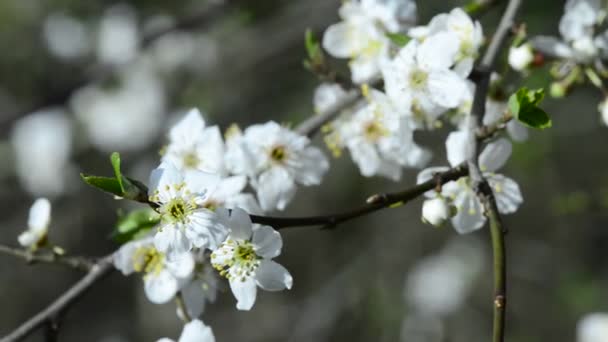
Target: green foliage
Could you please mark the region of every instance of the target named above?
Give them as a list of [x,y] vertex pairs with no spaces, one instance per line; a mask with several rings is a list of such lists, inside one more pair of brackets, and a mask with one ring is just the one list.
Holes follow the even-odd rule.
[[151,230],[156,225],[160,222],[160,215],[150,208],[145,208],[132,211],[126,215],[120,215],[115,228],[111,236],[113,240],[120,243],[124,243],[141,238]]
[[316,72],[317,70],[324,69],[325,65],[325,58],[319,41],[314,34],[311,29],[307,29],[305,33],[305,46],[307,53],[308,58],[304,60],[304,64],[305,68],[311,71]]
[[552,123],[551,119],[547,113],[539,107],[540,102],[544,99],[544,89],[529,90],[526,86],[518,90],[515,94],[511,95],[508,102],[511,115],[523,124],[529,127],[539,129],[543,129],[551,127]]
[[398,33],[386,33],[386,36],[396,45],[400,47],[402,47],[406,45],[411,39],[410,37],[404,34]]
[[81,174],[81,177],[85,183],[98,189],[116,196],[141,202],[145,202],[147,198],[147,187],[142,183],[124,176],[121,171],[121,162],[119,153],[115,152],[111,154],[110,159],[114,173],[114,178],[110,177],[105,177],[83,174]]
[[85,183],[91,186],[108,193],[112,194],[116,196],[122,197],[124,193],[120,184],[116,178],[87,175],[81,172],[81,177]]

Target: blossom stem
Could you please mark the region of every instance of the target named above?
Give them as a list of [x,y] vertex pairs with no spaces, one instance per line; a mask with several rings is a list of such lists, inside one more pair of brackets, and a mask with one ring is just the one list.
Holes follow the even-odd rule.
[[23,323],[16,329],[7,335],[1,338],[0,342],[9,342],[18,341],[25,338],[38,328],[44,325],[48,325],[57,326],[62,315],[67,311],[68,308],[80,298],[95,284],[100,280],[111,273],[114,269],[113,262],[113,255],[111,254],[100,259],[94,263],[86,275],[79,281],[58,298],[46,308]]
[[522,2],[521,0],[509,0],[496,31],[477,69],[474,81],[476,85],[476,90],[471,113],[468,124],[468,128],[472,134],[468,142],[468,154],[467,162],[469,173],[473,186],[476,190],[489,219],[494,263],[494,294],[493,317],[493,342],[504,342],[505,335],[506,297],[507,280],[506,272],[505,234],[507,229],[503,226],[492,189],[478,167],[478,133],[479,124],[485,113],[485,103],[489,88],[491,73],[495,66],[497,58],[503,47],[509,33],[513,27],[515,18]]
[[435,174],[433,179],[406,190],[394,193],[377,194],[370,197],[366,204],[354,209],[339,213],[319,216],[301,217],[293,217],[287,218],[251,215],[251,219],[255,223],[270,225],[276,229],[280,229],[292,227],[313,226],[323,226],[323,228],[332,228],[339,224],[391,206],[406,203],[424,194],[424,193],[448,182],[453,181],[467,175],[468,171],[467,167],[463,165],[451,169],[447,171]]
[[27,250],[0,245],[0,253],[23,259],[29,264],[41,263],[60,264],[82,271],[88,271],[93,267],[94,263],[92,260],[84,257],[60,255],[51,251],[51,252],[40,253],[32,252]]

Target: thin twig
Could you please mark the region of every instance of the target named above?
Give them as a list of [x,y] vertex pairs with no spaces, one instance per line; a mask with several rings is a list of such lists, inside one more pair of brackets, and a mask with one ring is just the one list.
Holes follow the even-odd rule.
[[64,265],[78,270],[87,271],[93,267],[94,263],[93,261],[84,257],[60,255],[51,251],[42,253],[32,252],[22,249],[15,248],[4,245],[0,245],[0,254],[10,255],[24,260],[29,264],[41,263],[58,264]]
[[468,154],[467,163],[469,167],[469,173],[472,183],[478,194],[490,222],[490,226],[494,263],[494,279],[493,342],[503,342],[505,335],[506,289],[506,266],[505,243],[504,235],[506,231],[503,225],[492,189],[478,167],[478,136],[477,136],[479,124],[485,113],[485,104],[489,88],[491,72],[494,68],[497,58],[503,47],[509,33],[513,26],[516,15],[521,5],[522,0],[510,0],[487,50],[481,62],[476,71],[475,78],[476,88],[472,111],[469,118],[468,127],[471,134],[468,143]]
[[468,169],[463,165],[441,173],[437,173],[433,179],[426,182],[400,192],[374,195],[369,198],[366,204],[354,209],[334,214],[318,216],[302,217],[291,217],[287,218],[263,216],[251,215],[251,218],[254,223],[269,225],[277,229],[282,229],[291,227],[314,226],[321,226],[324,228],[332,228],[339,224],[394,205],[404,204],[424,194],[424,193],[437,187],[438,183],[442,185],[448,182],[453,181],[467,175]]
[[22,324],[12,332],[0,339],[0,342],[11,342],[18,341],[26,337],[38,328],[46,324],[57,324],[63,313],[74,303],[79,299],[95,284],[114,270],[112,261],[114,256],[112,254],[102,258],[93,265],[85,277],[84,277],[69,289],[46,308]]
[[187,323],[193,320],[189,313],[182,293],[181,291],[178,291],[175,296],[175,301],[179,314],[180,318],[186,323]]

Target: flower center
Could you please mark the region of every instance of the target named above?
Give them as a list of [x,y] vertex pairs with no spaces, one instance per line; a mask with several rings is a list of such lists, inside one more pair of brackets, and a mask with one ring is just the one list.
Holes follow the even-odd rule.
[[374,142],[386,134],[386,131],[383,126],[379,123],[375,121],[371,121],[364,126],[364,134],[367,140]]
[[134,271],[140,273],[144,273],[147,275],[158,275],[162,271],[164,267],[165,255],[154,248],[154,247],[149,246],[147,247],[140,247],[136,249],[132,257],[133,267]]
[[193,151],[185,153],[182,157],[182,161],[183,163],[186,168],[195,169],[197,168],[200,162],[199,158]]
[[177,197],[172,199],[163,206],[160,210],[161,215],[163,219],[172,222],[186,222],[188,219],[188,217],[192,212],[195,207],[192,203],[186,202],[183,198]]
[[420,69],[415,69],[410,75],[410,84],[412,88],[416,89],[420,89],[426,86],[426,85],[428,78],[428,74],[424,71]]
[[228,239],[215,251],[211,255],[211,262],[214,268],[220,272],[220,275],[230,280],[233,279],[239,279],[244,282],[247,278],[251,277],[259,265],[261,259],[255,252],[253,244],[249,241],[236,241],[232,239]]
[[284,162],[287,156],[286,149],[284,146],[276,146],[272,148],[270,152],[270,156],[272,160],[278,163],[280,163]]

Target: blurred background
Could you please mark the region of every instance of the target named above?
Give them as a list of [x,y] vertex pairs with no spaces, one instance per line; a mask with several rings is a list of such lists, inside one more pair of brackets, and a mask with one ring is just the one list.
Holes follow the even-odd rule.
[[[224,129],[236,121],[241,127],[269,120],[296,124],[312,114],[312,92],[319,81],[302,67],[304,30],[309,27],[319,34],[337,19],[338,0],[307,0],[223,1],[199,0],[159,1],[3,0],[0,9],[0,243],[15,246],[17,235],[26,228],[28,208],[37,196],[49,196],[53,205],[50,239],[74,255],[104,256],[118,246],[108,238],[116,222],[117,208],[132,208],[81,183],[78,172],[110,174],[109,152],[121,152],[125,173],[144,182],[155,165],[168,128],[187,108],[200,107],[207,121]],[[202,319],[213,328],[218,341],[488,341],[491,333],[492,271],[488,229],[460,237],[448,226],[440,230],[420,223],[420,200],[402,207],[380,212],[328,231],[300,227],[284,231],[285,247],[279,261],[291,271],[295,281],[292,291],[260,294],[252,312],[239,312],[226,285],[215,304],[209,305]],[[596,109],[601,97],[593,88],[577,88],[566,100],[546,100],[545,108],[553,117],[553,129],[531,133],[529,141],[515,145],[514,155],[504,173],[519,182],[526,202],[515,215],[507,216],[509,272],[508,340],[514,342],[543,341],[574,341],[577,320],[591,311],[608,311],[608,229],[608,163],[604,160],[608,137]],[[164,336],[177,337],[182,329],[173,304],[153,305],[145,298],[140,277],[125,278],[116,272],[93,288],[64,318],[60,333],[60,341],[152,341]],[[0,254],[0,336],[42,309],[81,277],[81,273],[56,265],[26,265],[22,260]],[[409,169],[399,185],[379,178],[363,179],[347,153],[335,160],[321,187],[301,188],[295,200],[282,215],[308,215],[339,211],[361,203],[370,194],[412,186],[417,172]],[[521,14],[531,34],[556,34],[564,2],[526,1]],[[436,152],[433,165],[446,165],[443,145],[448,129],[419,134],[416,139]],[[426,23],[433,15],[466,3],[462,1],[418,0],[419,23]],[[500,6],[481,18],[487,36],[499,18]],[[534,72],[527,82],[535,87],[548,85],[547,68]],[[333,60],[337,70],[346,71],[345,62]],[[40,331],[27,341],[43,341]]]

